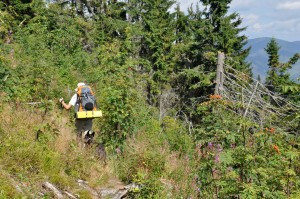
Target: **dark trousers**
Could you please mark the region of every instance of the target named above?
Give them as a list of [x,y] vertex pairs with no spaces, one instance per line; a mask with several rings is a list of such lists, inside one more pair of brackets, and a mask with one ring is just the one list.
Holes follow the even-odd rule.
[[86,131],[87,130],[93,131],[92,130],[92,119],[77,119],[76,118],[75,123],[77,134],[77,136],[81,137],[82,133]]

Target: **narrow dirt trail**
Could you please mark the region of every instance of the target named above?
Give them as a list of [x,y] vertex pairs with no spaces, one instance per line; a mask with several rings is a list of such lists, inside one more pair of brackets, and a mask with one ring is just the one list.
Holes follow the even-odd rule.
[[[0,130],[10,139],[16,139],[20,142],[18,150],[25,151],[28,149],[22,147],[22,142],[31,143],[35,143],[39,142],[37,135],[40,131],[43,140],[43,136],[50,136],[50,141],[42,141],[40,146],[45,145],[49,154],[57,154],[57,157],[61,157],[61,164],[68,167],[68,161],[72,166],[76,166],[77,159],[86,161],[90,161],[88,165],[93,168],[78,168],[78,172],[83,172],[83,174],[73,176],[83,176],[83,180],[74,177],[73,181],[69,183],[72,187],[64,186],[50,181],[53,172],[48,177],[47,170],[41,171],[43,175],[36,173],[28,173],[25,175],[30,176],[31,180],[25,183],[22,179],[15,177],[11,172],[0,165],[0,177],[7,179],[9,186],[14,187],[16,193],[26,196],[32,196],[32,198],[42,198],[45,193],[55,194],[55,191],[46,186],[50,184],[58,190],[64,198],[69,198],[68,193],[74,196],[74,198],[79,198],[75,193],[89,192],[89,198],[97,199],[100,198],[113,198],[117,199],[120,194],[120,190],[124,192],[124,184],[114,175],[111,164],[108,158],[106,167],[95,157],[94,146],[89,148],[84,148],[76,138],[75,128],[72,120],[71,113],[60,109],[55,105],[47,112],[37,106],[21,105],[13,105],[2,111],[0,116],[1,122]],[[60,168],[60,165],[55,165],[61,173],[58,176],[68,175],[70,181],[73,179],[72,174],[67,174],[66,168]],[[42,160],[38,161],[42,166]],[[27,144],[34,147],[34,144]],[[21,168],[19,172],[24,172]]]
[[[103,198],[115,198],[115,199],[123,197],[127,192],[125,184],[122,182],[114,175],[108,157],[107,161],[108,161],[106,165],[103,164],[103,162],[99,162],[99,167],[103,167],[101,169],[102,175],[106,178],[105,182],[100,185],[89,185],[92,183],[78,179],[77,184],[83,189],[90,193],[90,197],[94,199]],[[57,139],[55,143],[55,148],[62,153],[67,153],[69,146],[71,142],[76,142],[79,147],[80,147],[79,151],[86,153],[91,156],[93,156],[95,148],[96,142],[93,147],[88,148],[84,148],[83,143],[77,143],[82,141],[76,140],[76,135],[74,125],[67,114],[57,110],[57,114],[52,115],[51,121],[56,121],[56,125],[60,132]],[[91,176],[99,176],[99,170],[93,170]]]

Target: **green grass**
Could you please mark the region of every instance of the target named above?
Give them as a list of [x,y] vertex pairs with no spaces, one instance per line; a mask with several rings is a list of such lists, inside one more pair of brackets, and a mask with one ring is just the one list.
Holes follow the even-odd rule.
[[[37,195],[42,189],[42,183],[48,181],[61,190],[68,190],[76,192],[85,196],[87,195],[85,191],[79,191],[75,181],[82,179],[88,181],[94,186],[104,186],[111,173],[102,166],[96,158],[91,149],[79,147],[72,125],[66,125],[68,115],[63,113],[63,120],[57,115],[59,112],[56,108],[48,114],[43,121],[39,111],[27,109],[24,107],[14,107],[8,106],[12,109],[3,110],[0,119],[0,157],[0,194],[1,198],[19,198],[19,196],[30,198]],[[39,129],[41,133],[38,140],[36,140],[36,133]],[[20,188],[21,192],[16,188],[17,184]]]

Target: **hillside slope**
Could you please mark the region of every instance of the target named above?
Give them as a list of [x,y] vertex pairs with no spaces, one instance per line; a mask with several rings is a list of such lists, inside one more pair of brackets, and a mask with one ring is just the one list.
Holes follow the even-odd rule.
[[[0,153],[1,157],[0,164],[0,179],[1,183],[0,188],[1,192],[0,197],[20,198],[18,197],[38,198],[53,197],[53,193],[45,188],[44,183],[48,182],[60,189],[68,192],[81,198],[99,198],[90,190],[99,190],[102,188],[119,188],[123,184],[113,176],[109,164],[106,166],[98,159],[93,146],[89,148],[83,147],[82,143],[77,140],[70,114],[65,111],[59,109],[51,102],[46,104],[47,110],[40,108],[45,105],[13,104],[1,104],[0,125],[1,140]],[[89,189],[84,188],[78,182],[88,182]]]

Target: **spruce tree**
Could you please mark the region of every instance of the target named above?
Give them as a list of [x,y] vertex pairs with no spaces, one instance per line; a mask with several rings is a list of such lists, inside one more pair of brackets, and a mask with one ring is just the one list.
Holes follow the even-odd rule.
[[205,7],[203,14],[205,21],[204,33],[205,37],[205,46],[212,49],[208,49],[215,53],[218,51],[224,52],[226,56],[232,58],[230,64],[234,66],[234,68],[250,73],[249,64],[245,60],[249,53],[250,48],[246,49],[244,47],[247,41],[247,37],[241,33],[247,28],[241,28],[242,19],[240,17],[238,13],[234,13],[228,14],[229,7],[232,0],[201,0],[201,1]]
[[175,10],[175,32],[176,36],[175,41],[176,44],[181,43],[185,44],[190,42],[189,41],[191,40],[191,36],[192,34],[189,22],[189,20],[188,16],[184,14],[185,13],[180,10],[180,6],[178,3]]
[[242,21],[237,13],[228,14],[229,6],[232,0],[200,0],[200,1],[204,7],[204,9],[197,4],[196,9],[189,9],[189,15],[188,13],[190,27],[192,31],[192,41],[185,53],[190,63],[182,65],[177,77],[177,86],[181,101],[182,109],[191,115],[190,120],[196,124],[201,116],[194,113],[195,105],[206,100],[209,95],[214,93],[217,63],[217,55],[219,51],[225,53],[226,58],[226,63],[236,69],[241,70],[251,75],[250,65],[245,61],[250,49],[245,49],[244,46],[246,43],[247,37],[240,33],[246,29],[240,27]]
[[174,0],[144,0],[142,6],[141,15],[142,19],[144,35],[142,36],[141,51],[141,57],[146,61],[143,66],[147,71],[150,77],[148,87],[148,99],[151,104],[157,104],[157,96],[169,81],[170,77],[169,76],[173,69],[170,66],[171,59],[170,54],[173,42],[174,42],[174,24],[173,15],[170,14],[169,10],[174,3]]
[[179,51],[180,55],[176,63],[176,81],[174,87],[176,87],[181,100],[183,104],[187,105],[194,102],[190,102],[191,98],[198,97],[205,94],[204,87],[210,85],[213,73],[212,75],[207,73],[205,67],[212,64],[206,64],[203,58],[206,48],[204,44],[204,33],[203,29],[205,24],[202,18],[202,10],[201,12],[198,5],[195,11],[190,8],[187,17],[180,16],[177,10],[177,36],[185,35],[184,39],[184,43],[178,43],[174,46],[177,48],[180,46]]
[[251,75],[250,65],[245,60],[249,53],[249,49],[244,48],[247,38],[240,33],[246,29],[244,28],[240,28],[242,21],[237,13],[228,14],[228,11],[231,0],[200,0],[204,7],[202,11],[198,5],[195,10],[190,9],[189,14],[190,23],[193,34],[193,42],[187,52],[189,59],[191,62],[187,67],[186,65],[185,75],[182,79],[187,80],[185,88],[187,88],[187,94],[184,96],[194,97],[198,97],[211,94],[214,80],[217,62],[217,55],[219,51],[224,52],[227,58],[227,63],[236,69],[241,70]]
[[269,89],[273,91],[275,91],[275,87],[277,87],[279,83],[278,71],[280,67],[279,56],[279,52],[280,46],[279,48],[278,44],[274,38],[272,38],[265,49],[265,50],[267,53],[269,58],[268,59],[268,67],[269,65],[268,75],[266,79],[266,84]]
[[279,53],[280,47],[277,42],[275,38],[272,38],[265,49],[268,55],[268,64],[269,68],[268,73],[266,80],[266,86],[272,91],[277,92],[282,94],[283,92],[282,86],[290,86],[296,84],[290,79],[290,75],[287,70],[292,68],[292,67],[299,59],[300,58],[298,53],[294,54],[289,60],[288,62],[284,63],[280,62],[280,58]]

